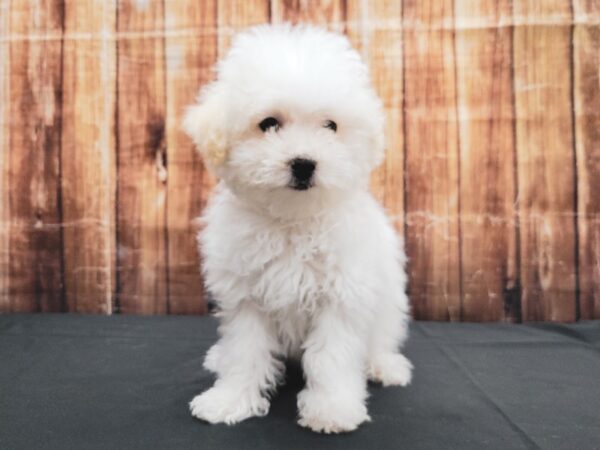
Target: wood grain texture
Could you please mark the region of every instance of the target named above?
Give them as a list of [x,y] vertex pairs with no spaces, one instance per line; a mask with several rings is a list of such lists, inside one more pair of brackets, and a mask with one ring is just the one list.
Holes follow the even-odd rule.
[[416,319],[459,320],[461,316],[459,240],[459,194],[459,160],[454,45],[452,24],[453,20],[453,2],[447,2],[407,0],[404,4],[404,72],[406,163],[406,245],[409,258],[410,294]]
[[217,18],[218,30],[218,57],[223,57],[231,44],[231,39],[235,33],[248,27],[269,22],[271,14],[271,7],[270,0],[218,0],[217,8],[218,8]]
[[600,2],[591,0],[573,0],[574,14],[573,60],[574,74],[574,100],[577,170],[578,218],[580,313],[582,319],[600,319],[600,101]]
[[454,0],[450,1],[326,0],[180,0],[0,0],[0,311],[54,311],[198,314],[206,312],[193,220],[203,209],[214,183],[180,127],[182,113],[201,87],[213,78],[212,64],[226,53],[234,33],[253,25],[274,22],[310,22],[346,33],[365,60],[387,111],[387,158],[372,177],[372,189],[406,239],[409,258],[409,289],[416,319],[491,321],[600,319],[600,23],[600,3],[596,0]]
[[384,104],[387,122],[386,127],[386,160],[372,175],[371,190],[377,199],[384,204],[398,231],[403,234],[404,228],[404,147],[403,124],[403,62],[402,7],[400,2],[368,2],[357,0],[350,0],[347,4],[348,27],[347,32],[353,44],[358,50],[369,67],[375,88]]
[[460,215],[462,302],[462,319],[469,321],[519,320],[520,311],[515,210],[516,186],[514,175],[514,154],[512,70],[512,28],[508,26],[513,20],[510,0],[455,0],[455,35],[460,154]]
[[118,6],[118,30],[123,36],[118,43],[118,215],[117,223],[118,287],[118,305],[121,313],[159,314],[168,312],[166,223],[167,161],[165,134],[165,108],[164,5],[162,0],[135,1],[131,0],[120,0]]
[[[168,290],[169,312],[173,314],[202,314],[207,310],[203,298],[203,287],[200,271],[199,253],[196,244],[197,227],[194,223],[205,204],[214,181],[209,175],[191,141],[183,132],[181,126],[183,111],[192,102],[198,88],[214,78],[212,69],[216,59],[217,44],[216,21],[217,10],[215,1],[198,2],[194,0],[167,3],[165,12],[166,34],[166,136],[168,160],[167,199],[168,276]],[[191,31],[178,34],[178,30]]]
[[514,60],[517,160],[518,174],[521,272],[523,320],[573,321],[576,315],[576,293],[574,203],[575,194],[573,134],[571,90],[571,15],[569,2],[553,0],[543,2],[517,0],[513,2],[515,21],[520,25],[514,28]]
[[9,295],[10,227],[9,202],[9,185],[10,119],[10,46],[9,42],[10,34],[10,0],[0,0],[0,312],[10,312],[11,299]]
[[[115,237],[116,151],[115,132],[116,84],[116,42],[113,38],[116,30],[116,0],[67,0],[65,4],[65,31],[63,73],[63,117],[61,163],[62,171],[64,257],[66,302],[69,311],[92,313],[111,313],[116,284],[115,263]],[[70,36],[88,34],[89,38],[75,39]]]
[[9,118],[10,122],[9,189],[8,203],[10,228],[9,283],[10,311],[62,311],[62,259],[60,177],[61,94],[61,45],[63,14],[62,3],[57,0],[25,1],[11,2],[10,13],[10,24],[11,36],[36,36],[38,39],[15,39],[10,41],[10,83]]
[[273,22],[309,23],[323,25],[327,26],[338,31],[344,31],[345,25],[345,0],[275,0],[271,2],[271,18]]

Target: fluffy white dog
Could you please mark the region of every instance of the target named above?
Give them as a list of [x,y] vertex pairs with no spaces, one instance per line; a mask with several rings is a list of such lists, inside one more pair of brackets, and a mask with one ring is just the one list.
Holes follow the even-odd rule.
[[214,386],[190,401],[192,415],[209,422],[232,424],[253,416],[263,416],[268,413],[270,395],[283,378],[285,357],[300,357],[307,384],[298,396],[299,424],[316,431],[329,433],[353,430],[370,419],[366,409],[367,379],[390,385],[408,385],[413,365],[398,350],[408,334],[409,306],[405,293],[404,250],[382,208],[368,192],[369,175],[384,157],[384,115],[381,103],[370,84],[368,70],[345,37],[312,26],[258,26],[237,36],[227,56],[218,65],[218,79],[203,90],[196,105],[189,107],[183,127],[194,140],[208,166],[221,181],[203,217],[205,226],[199,237],[207,286],[220,308],[220,339],[208,352],[204,366],[218,376]]

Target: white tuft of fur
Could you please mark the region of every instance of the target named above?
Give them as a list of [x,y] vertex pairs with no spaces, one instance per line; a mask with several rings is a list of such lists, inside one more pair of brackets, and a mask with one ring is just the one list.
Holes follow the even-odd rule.
[[203,393],[195,397],[190,403],[190,410],[193,416],[213,424],[220,423],[231,425],[254,416],[263,416],[267,414],[269,409],[269,401],[265,398],[250,392],[241,392],[233,387],[221,386],[216,385]]
[[378,382],[386,386],[398,385],[399,386],[405,386],[409,385],[412,379],[412,375],[413,365],[403,354],[389,353],[372,356],[370,359],[368,374],[371,381]]
[[[218,65],[218,78],[201,93],[198,103],[189,108],[183,124],[220,182],[202,218],[204,225],[199,238],[206,284],[220,308],[220,339],[207,353],[204,367],[217,375],[216,385],[190,402],[191,414],[210,423],[235,423],[249,417],[267,414],[270,395],[283,378],[283,358],[301,357],[307,385],[298,397],[299,424],[318,432],[335,433],[350,431],[369,419],[366,406],[368,378],[386,385],[406,385],[411,381],[412,365],[398,350],[406,338],[410,313],[406,293],[405,256],[402,243],[384,211],[368,191],[369,174],[382,159],[384,147],[383,109],[369,81],[368,71],[345,37],[312,26],[259,26],[237,36],[228,55]],[[314,186],[304,192],[290,189],[290,160],[303,157],[316,161]],[[277,117],[281,128],[264,132],[257,125],[266,117]],[[337,123],[337,132],[323,126],[330,119]]]

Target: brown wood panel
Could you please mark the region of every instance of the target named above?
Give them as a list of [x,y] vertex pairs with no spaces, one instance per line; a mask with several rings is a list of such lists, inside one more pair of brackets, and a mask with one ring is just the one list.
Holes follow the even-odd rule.
[[459,320],[461,316],[459,257],[459,194],[459,157],[456,93],[454,42],[452,25],[453,19],[453,2],[406,0],[404,4],[404,59],[406,167],[406,242],[409,259],[410,287],[409,291],[414,308],[414,314],[417,319]]
[[201,314],[207,310],[203,297],[203,287],[200,271],[199,253],[196,244],[197,227],[193,220],[198,217],[214,182],[203,166],[200,156],[187,136],[182,131],[181,124],[183,111],[192,101],[200,86],[214,78],[212,68],[216,60],[217,44],[216,17],[216,1],[200,2],[193,0],[166,3],[165,19],[166,25],[166,90],[167,98],[166,121],[166,135],[168,159],[167,202],[168,262],[168,288],[169,312],[173,314]]
[[167,160],[165,136],[165,108],[164,10],[162,0],[137,1],[133,0],[118,0],[118,30],[121,36],[118,42],[118,159],[117,224],[118,306],[121,313],[159,314],[167,312],[167,249],[166,228]]
[[600,319],[600,143],[600,2],[591,0],[574,0],[574,37],[573,41],[574,81],[574,99],[578,194],[578,218],[580,311],[582,319]]
[[343,31],[346,18],[345,15],[345,0],[276,0],[271,2],[271,17],[273,22],[310,23],[328,26],[339,31]]
[[369,66],[375,86],[385,105],[388,118],[386,162],[373,175],[372,188],[407,238],[411,297],[417,319],[458,320],[519,320],[520,305],[523,320],[600,319],[600,157],[600,4],[594,0],[454,0],[450,2],[406,0],[402,2],[346,0],[165,1],[161,0],[0,0],[0,311],[56,311],[196,314],[205,312],[193,221],[204,205],[214,183],[180,126],[182,112],[201,86],[213,78],[213,62],[225,53],[235,32],[255,24],[286,21],[316,23],[347,33]]
[[[115,122],[116,94],[116,0],[66,0],[65,5],[65,32],[63,70],[63,118],[61,159],[62,175],[64,256],[66,301],[69,311],[92,313],[111,313],[115,284],[115,217],[116,169]],[[75,38],[86,34],[87,38]]]
[[63,12],[62,3],[57,0],[24,1],[10,3],[10,28],[13,38],[10,42],[10,85],[9,118],[10,122],[9,187],[8,203],[10,228],[9,281],[10,311],[60,311],[62,307],[62,279],[60,171],[61,99],[61,47]]
[[576,317],[576,295],[574,203],[575,194],[573,134],[571,90],[571,15],[569,2],[558,0],[537,1],[515,0],[513,4],[515,20],[519,25],[514,28],[514,74],[516,117],[516,133],[519,201],[520,249],[523,320],[571,321]]
[[9,151],[10,141],[9,134],[10,104],[10,48],[9,44],[10,32],[10,0],[0,0],[0,312],[10,312],[9,279],[9,248],[10,234],[9,197]]
[[271,10],[271,0],[218,0],[218,11],[217,15],[218,35],[218,57],[224,56],[231,43],[231,39],[235,33],[251,26],[270,22]]
[[403,117],[403,67],[402,6],[401,2],[365,2],[358,0],[349,0],[347,4],[348,34],[354,46],[358,49],[369,66],[373,82],[378,93],[384,104],[387,122],[386,131],[386,158],[383,164],[374,171],[371,182],[371,190],[380,202],[384,204],[388,212],[393,219],[398,231],[403,232],[404,226],[404,164]]
[[462,318],[469,321],[519,320],[520,303],[517,260],[517,247],[515,211],[516,185],[514,166],[514,125],[512,79],[512,28],[508,26],[512,21],[511,1],[507,0],[455,0],[455,30],[460,156],[460,216],[462,303]]

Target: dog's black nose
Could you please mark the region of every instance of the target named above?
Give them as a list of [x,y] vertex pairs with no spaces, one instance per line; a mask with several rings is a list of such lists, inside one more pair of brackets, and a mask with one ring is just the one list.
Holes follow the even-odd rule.
[[316,162],[312,160],[301,158],[295,158],[290,163],[292,174],[294,181],[298,184],[307,184],[313,176],[316,166]]
[[290,165],[292,169],[292,174],[294,185],[294,187],[299,188],[308,189],[310,186],[310,180],[315,172],[315,168],[317,167],[317,163],[311,159],[297,158],[290,161]]

